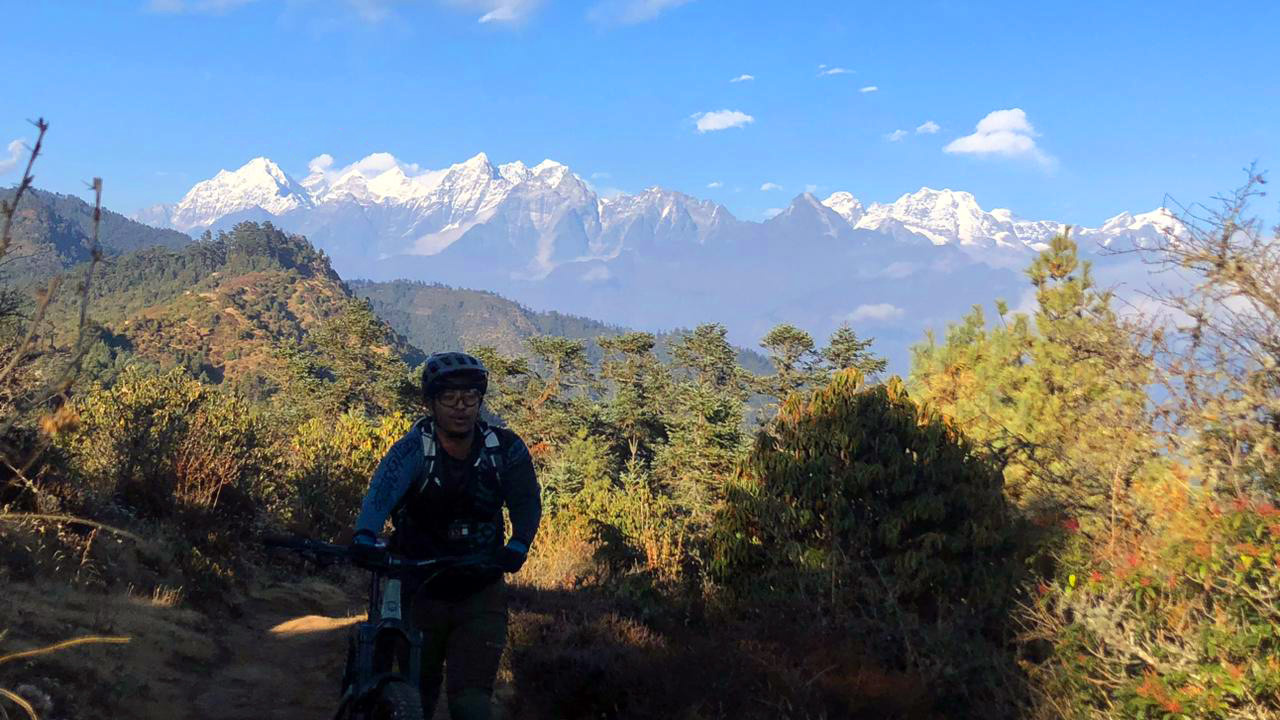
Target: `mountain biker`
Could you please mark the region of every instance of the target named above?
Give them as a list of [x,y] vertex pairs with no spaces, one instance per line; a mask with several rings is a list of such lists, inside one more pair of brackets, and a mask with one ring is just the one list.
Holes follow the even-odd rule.
[[[394,524],[389,549],[415,559],[486,554],[495,570],[447,577],[421,585],[411,596],[407,614],[423,633],[421,692],[425,717],[432,718],[446,664],[449,713],[454,720],[489,719],[492,690],[507,636],[507,607],[503,574],[517,572],[523,565],[541,518],[540,492],[529,450],[513,431],[488,425],[479,419],[480,407],[487,390],[489,373],[478,359],[461,351],[431,354],[422,370],[422,392],[429,414],[415,423],[409,432],[392,446],[379,464],[362,504],[352,543],[354,552],[371,552],[388,516]],[[503,505],[510,515],[513,536],[504,543]]]

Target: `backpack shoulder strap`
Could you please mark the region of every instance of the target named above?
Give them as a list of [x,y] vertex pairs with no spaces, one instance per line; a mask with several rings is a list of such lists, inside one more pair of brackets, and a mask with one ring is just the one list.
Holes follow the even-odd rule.
[[394,522],[399,525],[402,513],[408,505],[410,500],[425,488],[426,484],[433,478],[437,455],[437,443],[435,438],[434,427],[430,417],[423,417],[414,423],[412,430],[418,432],[420,436],[424,462],[422,471],[419,477],[414,480],[406,490],[397,503],[391,514]]

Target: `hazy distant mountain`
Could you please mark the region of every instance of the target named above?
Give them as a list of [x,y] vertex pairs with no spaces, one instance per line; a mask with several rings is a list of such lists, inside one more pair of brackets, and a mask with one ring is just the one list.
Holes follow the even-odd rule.
[[[56,272],[89,259],[92,245],[92,206],[77,197],[33,189],[25,192],[15,215],[11,247],[2,270],[5,275],[18,280]],[[179,247],[190,242],[190,238],[180,232],[152,227],[129,219],[117,213],[103,210],[99,229],[99,242],[105,256],[112,257],[150,246]],[[15,194],[14,189],[1,189],[0,201],[10,202]]]
[[[915,193],[905,194],[892,204],[873,204],[864,210],[861,204],[847,192],[834,193],[823,202],[838,213],[855,228],[873,230],[906,240],[905,234],[922,236],[936,245],[958,244],[968,248],[1044,249],[1046,242],[1064,229],[1064,224],[1053,221],[1031,221],[1019,219],[1008,209],[984,211],[970,192],[923,188]],[[1126,212],[1113,217],[1099,229],[1077,228],[1073,234],[1088,247],[1088,243],[1107,245],[1120,238],[1136,241],[1155,239],[1164,231],[1178,228],[1178,222],[1167,209],[1159,208],[1154,211],[1136,216]]]
[[[713,320],[726,323],[736,343],[750,347],[776,322],[794,322],[822,338],[840,323],[849,320],[862,335],[875,335],[898,369],[904,368],[907,345],[919,339],[925,327],[941,327],[974,304],[1002,296],[1017,306],[1027,287],[1020,270],[1063,225],[1056,221],[1023,220],[1004,208],[985,212],[970,193],[924,188],[888,204],[864,204],[848,192],[837,192],[822,201],[807,193],[796,197],[784,211],[762,223],[739,220],[719,204],[660,188],[605,199],[564,165],[548,160],[531,167],[515,162],[494,166],[483,153],[442,170],[425,170],[381,152],[339,169],[327,155],[312,161],[307,177],[297,181],[264,157],[196,185],[174,206],[153,208],[137,216],[190,232],[226,227],[242,219],[263,219],[306,236],[329,255],[343,276],[388,280],[403,278],[491,290],[532,307],[587,316],[651,332]],[[1085,250],[1118,242],[1145,242],[1177,224],[1166,210],[1137,215],[1120,214],[1099,228],[1075,230]]]

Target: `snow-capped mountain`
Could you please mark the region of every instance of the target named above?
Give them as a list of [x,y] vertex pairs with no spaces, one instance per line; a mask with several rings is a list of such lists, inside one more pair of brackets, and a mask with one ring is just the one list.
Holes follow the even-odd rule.
[[847,193],[835,193],[823,202],[848,219],[854,227],[888,234],[900,239],[907,239],[911,235],[923,236],[935,245],[957,244],[977,248],[1036,248],[1062,229],[1062,224],[1054,222],[1030,222],[1016,219],[1008,209],[997,209],[986,213],[971,193],[947,189],[935,190],[925,187],[914,193],[905,194],[891,204],[874,203],[861,212],[860,204]]
[[[157,206],[134,215],[139,220],[188,232],[227,227],[244,219],[272,219],[285,228],[305,233],[337,258],[358,255],[370,260],[404,254],[437,256],[473,231],[520,254],[520,262],[510,263],[512,272],[542,277],[563,262],[614,259],[624,248],[637,251],[719,241],[743,241],[786,228],[792,240],[808,232],[831,237],[847,235],[846,229],[870,231],[902,242],[956,245],[973,253],[1038,250],[1065,226],[1061,222],[1022,220],[1006,209],[984,210],[970,192],[924,188],[886,204],[865,205],[849,192],[836,192],[819,202],[807,193],[797,197],[786,210],[763,224],[740,221],[719,204],[654,186],[637,194],[603,198],[566,166],[548,159],[532,167],[518,161],[494,166],[484,152],[442,170],[425,170],[384,153],[375,153],[347,166],[334,168],[333,158],[322,154],[309,164],[309,174],[299,183],[268,158],[257,157],[235,171],[224,171],[194,186],[175,206]],[[1098,228],[1078,228],[1077,238],[1106,246],[1123,237],[1144,242],[1177,228],[1177,221],[1164,208],[1142,214],[1120,213]]]
[[273,162],[265,157],[257,157],[234,172],[222,170],[214,177],[196,184],[169,214],[170,223],[175,229],[188,230],[207,224],[209,218],[222,218],[250,213],[277,216],[301,209],[310,209],[313,205],[310,195]]
[[866,212],[862,203],[849,192],[845,191],[839,191],[830,195],[823,203],[842,217],[852,226],[856,226]]
[[[535,307],[589,315],[610,322],[657,330],[709,321],[725,322],[736,342],[752,344],[777,322],[799,322],[820,334],[847,320],[880,340],[880,347],[901,371],[909,344],[918,340],[925,326],[939,329],[972,305],[1000,297],[1016,301],[1027,294],[1021,268],[1063,226],[1060,222],[1023,220],[1007,209],[984,210],[969,192],[923,188],[886,204],[865,204],[846,191],[821,200],[806,192],[764,223],[739,220],[722,205],[656,186],[635,194],[603,197],[565,165],[549,160],[530,166],[518,161],[495,166],[484,153],[443,169],[425,169],[378,152],[344,167],[325,154],[314,159],[300,182],[263,157],[197,184],[175,205],[153,207],[134,216],[141,221],[191,232],[228,228],[241,220],[265,220],[305,236],[327,252],[343,277],[406,278],[493,290]],[[1179,227],[1170,213],[1160,209],[1139,215],[1120,213],[1100,227],[1072,230],[1085,252],[1124,241],[1143,244]]]

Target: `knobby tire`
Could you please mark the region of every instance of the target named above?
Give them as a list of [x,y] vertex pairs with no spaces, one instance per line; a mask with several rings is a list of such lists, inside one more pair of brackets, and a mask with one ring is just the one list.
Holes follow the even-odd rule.
[[424,714],[418,689],[405,682],[396,680],[387,682],[381,689],[372,706],[371,720],[424,720]]

